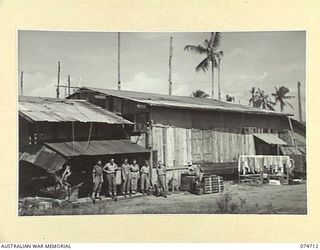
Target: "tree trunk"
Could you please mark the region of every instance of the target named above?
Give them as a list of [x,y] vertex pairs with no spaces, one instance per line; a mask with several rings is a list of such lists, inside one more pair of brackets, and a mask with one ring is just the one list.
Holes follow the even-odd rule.
[[211,64],[212,66],[212,99],[214,99],[214,63],[212,60]]
[[218,75],[218,99],[221,100],[221,93],[220,78],[220,63],[219,61]]

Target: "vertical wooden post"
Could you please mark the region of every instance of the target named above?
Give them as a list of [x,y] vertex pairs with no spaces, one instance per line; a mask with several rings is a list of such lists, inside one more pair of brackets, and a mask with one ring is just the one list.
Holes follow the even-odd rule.
[[221,100],[221,92],[220,77],[220,71],[221,63],[221,59],[219,56],[218,61],[218,99]]
[[298,80],[297,87],[298,85],[298,98],[299,114],[299,121],[302,122],[302,114],[301,99],[301,84]]
[[169,56],[169,95],[172,95],[172,62],[173,48],[172,44],[173,40],[173,37],[170,37],[170,41]]
[[150,155],[150,171],[149,169],[150,175],[150,180],[152,186],[155,183],[152,183],[153,177],[153,164],[154,166],[153,161],[153,123],[151,119],[149,119],[149,128],[148,135],[150,143],[151,148]]
[[20,94],[23,95],[23,73],[24,75],[23,71],[21,71],[20,80],[20,85],[21,89],[20,90]]
[[68,96],[71,94],[70,91],[71,93],[70,88],[71,90],[70,86],[71,88],[70,84],[71,86],[70,79],[70,75],[68,75]]
[[291,141],[292,139],[292,145],[296,147],[295,148],[297,151],[297,147],[294,139],[294,132],[292,124],[291,119],[292,118],[288,117],[289,124],[292,136]]
[[120,71],[120,32],[118,32],[118,90],[121,90],[121,86]]
[[59,98],[60,91],[59,87],[60,89],[60,61],[58,61],[58,77],[57,84],[56,93],[56,97]]

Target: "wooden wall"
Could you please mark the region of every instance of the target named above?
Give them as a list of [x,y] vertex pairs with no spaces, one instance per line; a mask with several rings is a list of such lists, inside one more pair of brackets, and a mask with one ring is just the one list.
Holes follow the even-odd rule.
[[37,138],[37,143],[48,142],[53,142],[72,141],[72,139],[79,141],[88,140],[90,133],[90,140],[99,140],[122,139],[129,139],[128,135],[129,135],[131,131],[125,131],[121,125],[116,125],[96,123],[92,123],[91,134],[90,131],[90,123],[82,123],[76,122],[73,124],[74,132],[74,138],[72,132],[72,123],[70,122],[53,123],[43,122],[37,122],[31,123],[27,121],[21,117],[19,117],[19,146],[24,146],[29,144],[29,136],[36,134]]
[[237,132],[237,130],[225,129],[215,129],[209,130],[189,129],[157,125],[155,125],[152,132],[153,138],[153,150],[157,150],[158,155],[158,159],[163,161],[168,167],[172,167],[175,161],[176,168],[177,167],[185,166],[189,160],[198,163],[203,161],[220,163],[225,162],[233,162],[237,161],[240,154],[255,154],[254,140],[252,134],[242,134]]

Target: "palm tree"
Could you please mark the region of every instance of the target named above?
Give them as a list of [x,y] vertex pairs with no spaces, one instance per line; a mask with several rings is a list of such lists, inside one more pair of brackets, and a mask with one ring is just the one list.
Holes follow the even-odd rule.
[[223,51],[219,51],[218,53],[217,51],[216,57],[218,61],[217,64],[218,68],[217,66],[218,72],[218,99],[221,100],[221,92],[220,77],[221,61],[221,59],[223,55]]
[[209,97],[209,95],[203,91],[202,90],[198,90],[194,92],[193,91],[192,96],[195,97],[205,98]]
[[196,72],[201,71],[199,70],[207,71],[209,67],[209,64],[211,64],[212,82],[212,98],[214,98],[214,69],[218,67],[217,59],[217,55],[220,54],[220,58],[223,54],[224,53],[221,51],[217,51],[218,46],[219,47],[221,40],[221,33],[219,32],[211,32],[211,35],[209,41],[205,39],[203,47],[202,45],[186,45],[183,50],[190,51],[191,51],[198,54],[205,54],[206,56],[195,68]]
[[259,108],[272,110],[274,111],[273,105],[274,107],[275,103],[271,101],[271,98],[270,100],[269,95],[265,94],[266,93],[262,90],[258,89],[258,101],[257,105]]
[[282,86],[278,89],[276,86],[275,89],[275,93],[272,93],[272,97],[273,95],[275,99],[275,104],[279,103],[280,105],[280,111],[283,112],[285,107],[286,106],[290,106],[292,108],[294,107],[286,100],[289,99],[294,98],[294,96],[288,96],[287,94],[290,92],[288,88],[283,86]]
[[264,90],[262,90],[259,88],[252,87],[250,91],[251,97],[249,100],[249,105],[250,107],[251,103],[254,108],[259,108],[272,110],[274,111],[273,105],[274,107],[275,103],[270,100],[269,95],[265,94]]
[[252,106],[256,108],[257,106],[258,94],[259,92],[257,91],[259,90],[254,87],[252,87],[250,91],[251,97],[249,100],[249,107],[252,103]]

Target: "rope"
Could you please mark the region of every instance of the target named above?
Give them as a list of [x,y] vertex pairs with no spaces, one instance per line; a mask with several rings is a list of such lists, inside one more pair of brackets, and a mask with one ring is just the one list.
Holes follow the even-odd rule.
[[74,152],[74,123],[72,120],[72,149]]
[[93,124],[91,121],[90,126],[89,132],[88,139],[86,146],[84,150],[85,153],[87,149],[88,149],[91,137]]

